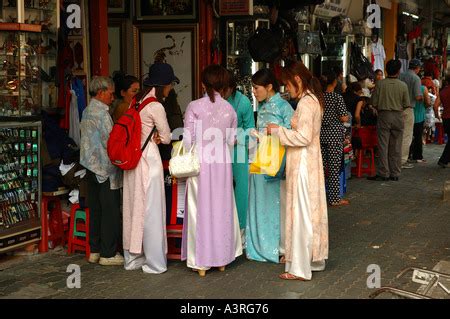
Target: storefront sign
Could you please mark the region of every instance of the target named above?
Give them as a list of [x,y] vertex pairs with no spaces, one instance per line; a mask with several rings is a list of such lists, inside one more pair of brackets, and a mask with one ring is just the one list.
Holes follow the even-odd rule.
[[253,15],[253,0],[220,0],[219,14],[222,16],[229,15]]
[[324,3],[316,6],[315,8],[314,15],[321,17],[328,17],[330,18],[335,16],[342,15],[346,16],[351,2],[351,0],[329,0]]

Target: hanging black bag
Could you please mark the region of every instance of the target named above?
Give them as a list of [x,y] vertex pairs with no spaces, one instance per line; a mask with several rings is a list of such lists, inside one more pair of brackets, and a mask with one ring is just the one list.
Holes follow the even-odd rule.
[[374,79],[374,73],[373,68],[371,63],[363,54],[358,44],[352,42],[351,46],[350,63],[350,74],[354,75],[357,79],[359,81],[367,79],[367,78]]
[[339,15],[332,18],[329,23],[328,30],[329,34],[334,35],[342,34],[342,30],[344,25],[344,21],[342,16]]
[[253,35],[249,38],[248,43],[248,49],[250,54],[252,58],[255,62],[259,62],[272,63],[276,58],[280,56],[281,52],[279,41],[275,35],[272,31],[268,29],[258,28]]

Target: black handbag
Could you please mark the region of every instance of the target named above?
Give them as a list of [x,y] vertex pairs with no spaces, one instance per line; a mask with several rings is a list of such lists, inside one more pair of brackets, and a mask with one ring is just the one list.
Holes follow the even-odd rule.
[[358,44],[352,42],[351,46],[350,63],[350,74],[354,75],[358,81],[364,80],[368,78],[373,79],[375,78],[373,68],[371,63],[363,54]]
[[276,58],[280,56],[281,52],[280,44],[277,38],[273,32],[268,29],[258,28],[252,36],[248,40],[248,49],[250,54],[252,58],[255,62],[259,62],[272,63]]

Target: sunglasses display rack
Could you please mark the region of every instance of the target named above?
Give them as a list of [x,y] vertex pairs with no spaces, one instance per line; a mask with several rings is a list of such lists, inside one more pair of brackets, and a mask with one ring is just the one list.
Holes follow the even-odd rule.
[[56,68],[57,60],[57,27],[59,23],[59,12],[56,5],[56,0],[33,0],[25,1],[0,1],[0,19],[4,22],[0,23],[0,120],[9,120],[14,121],[18,118],[28,117],[35,120],[41,113],[41,109],[55,109],[57,104]]
[[41,122],[0,122],[0,253],[18,248],[40,240],[40,212],[41,190],[40,161]]

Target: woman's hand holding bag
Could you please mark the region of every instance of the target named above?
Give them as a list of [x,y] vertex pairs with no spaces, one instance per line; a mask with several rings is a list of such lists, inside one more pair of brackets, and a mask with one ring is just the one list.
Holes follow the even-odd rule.
[[250,174],[263,174],[268,175],[273,177],[276,176],[282,166],[283,159],[285,154],[285,148],[281,144],[278,137],[271,135],[264,135],[260,140],[257,151],[255,159],[250,165],[249,170]]

